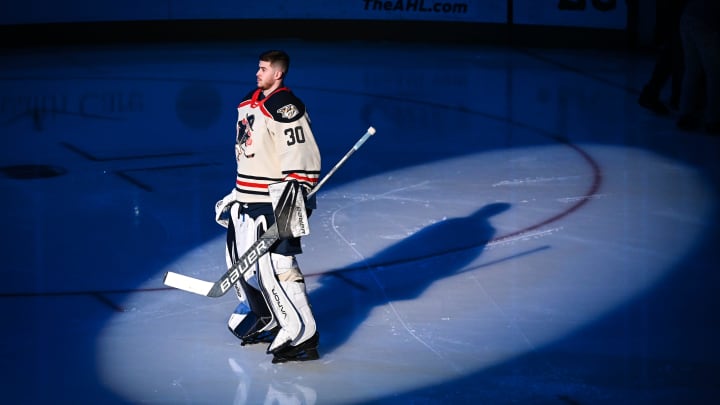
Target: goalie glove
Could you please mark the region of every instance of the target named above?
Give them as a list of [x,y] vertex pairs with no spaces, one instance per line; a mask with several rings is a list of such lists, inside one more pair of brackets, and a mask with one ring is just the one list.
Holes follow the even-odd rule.
[[234,190],[224,197],[215,204],[215,218],[216,222],[225,228],[228,228],[230,208],[235,201],[235,195]]

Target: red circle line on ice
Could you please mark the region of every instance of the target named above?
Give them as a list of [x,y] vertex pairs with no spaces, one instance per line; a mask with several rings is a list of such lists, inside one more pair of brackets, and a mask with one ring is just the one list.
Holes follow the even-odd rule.
[[488,242],[497,242],[517,236],[539,228],[554,222],[567,216],[576,211],[588,202],[591,196],[597,193],[602,183],[602,174],[599,166],[589,153],[577,146],[567,142],[563,143],[578,153],[582,156],[582,158],[592,167],[592,182],[590,187],[576,203],[567,209],[546,219],[519,230],[503,235],[497,236]]

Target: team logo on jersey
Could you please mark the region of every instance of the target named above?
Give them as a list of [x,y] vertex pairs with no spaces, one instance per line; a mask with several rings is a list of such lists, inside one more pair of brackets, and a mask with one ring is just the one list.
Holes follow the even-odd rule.
[[277,110],[277,113],[281,114],[281,117],[287,119],[291,119],[296,116],[299,112],[299,111],[296,106],[292,104],[289,104],[282,107]]
[[252,125],[254,121],[254,115],[246,115],[246,117],[242,119],[238,122],[238,133],[236,141],[236,155],[237,159],[240,159],[241,155],[250,158],[254,157],[254,153],[249,152],[248,150],[251,146],[253,142],[252,137]]

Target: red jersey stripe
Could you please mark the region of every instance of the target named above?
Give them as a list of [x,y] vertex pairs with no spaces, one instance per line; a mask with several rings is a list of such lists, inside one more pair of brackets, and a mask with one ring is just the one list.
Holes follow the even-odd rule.
[[263,188],[267,189],[268,185],[267,184],[255,183],[245,182],[237,180],[236,181],[236,185],[243,187],[259,188]]

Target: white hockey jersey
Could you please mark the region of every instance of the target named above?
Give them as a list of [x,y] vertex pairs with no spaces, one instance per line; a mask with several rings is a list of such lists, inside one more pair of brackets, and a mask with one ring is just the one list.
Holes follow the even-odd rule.
[[277,182],[294,179],[298,181],[309,190],[317,184],[321,168],[321,159],[319,149],[311,129],[311,123],[303,102],[287,88],[283,87],[276,90],[264,99],[260,89],[250,92],[237,107],[238,115],[236,145],[237,174],[235,188],[236,200],[247,203],[260,202],[271,202],[267,185]]

